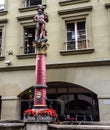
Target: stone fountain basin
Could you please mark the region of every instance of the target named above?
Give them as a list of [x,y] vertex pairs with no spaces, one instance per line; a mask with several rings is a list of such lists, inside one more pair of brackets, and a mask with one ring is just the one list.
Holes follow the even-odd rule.
[[110,130],[110,122],[78,122],[68,121],[51,124],[46,123],[45,125],[45,123],[31,122],[26,122],[15,120],[7,120],[3,121],[0,121],[0,130]]
[[0,130],[1,130],[2,127],[2,130],[23,130],[25,125],[22,121],[14,120],[1,120],[0,123]]
[[49,129],[50,130],[110,130],[110,122],[62,122],[58,124],[50,124],[48,125]]

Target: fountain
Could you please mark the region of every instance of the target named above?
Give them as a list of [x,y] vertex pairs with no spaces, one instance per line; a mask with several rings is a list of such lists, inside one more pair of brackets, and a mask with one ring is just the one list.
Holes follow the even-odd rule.
[[34,45],[36,50],[36,61],[35,78],[34,95],[34,102],[33,109],[29,109],[24,112],[24,121],[29,121],[46,122],[52,122],[57,116],[57,114],[55,110],[47,108],[46,99],[47,96],[46,91],[47,87],[46,82],[46,52],[48,48],[49,44],[47,44],[46,31],[45,26],[48,21],[48,17],[47,13],[44,12],[45,8],[46,7],[42,5],[38,5],[37,7],[37,11],[38,13],[34,16],[34,20],[37,24],[37,29],[35,36],[35,41]]

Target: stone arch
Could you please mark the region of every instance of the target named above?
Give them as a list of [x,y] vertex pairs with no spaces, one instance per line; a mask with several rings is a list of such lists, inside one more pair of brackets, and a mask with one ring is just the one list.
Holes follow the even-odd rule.
[[[47,92],[47,103],[48,107],[53,107],[58,113],[61,119],[61,120],[65,120],[66,115],[68,115],[75,118],[79,116],[79,121],[81,116],[83,115],[82,120],[84,120],[84,117],[85,115],[90,116],[91,120],[97,121],[98,119],[99,121],[99,112],[98,103],[97,94],[96,94],[90,90],[82,86],[75,84],[67,82],[62,82],[56,81],[54,82],[47,82],[47,87],[48,85]],[[32,108],[34,91],[33,86],[32,86],[17,96],[21,99],[21,108],[22,112],[21,113],[21,117],[23,117],[23,113],[24,109],[22,110],[23,103],[24,104],[28,104],[26,108],[27,110],[27,107],[30,108],[28,107]]]
[[[61,82],[57,81],[59,82],[49,82],[47,83],[48,87],[47,92],[47,98],[52,99],[52,98],[58,100],[62,100],[66,109],[64,112],[65,116],[68,115],[72,116],[70,117],[80,118],[77,120],[92,120],[96,121],[99,120],[99,112],[98,103],[97,94],[96,94],[90,90],[82,86],[75,84],[67,82]],[[55,108],[55,104],[54,102],[53,107],[58,111],[59,111],[59,107],[57,108]],[[61,117],[62,119],[60,120],[62,120],[66,117]],[[84,119],[86,117],[89,119]],[[56,107],[58,106],[56,103]],[[80,117],[81,115],[81,119]]]

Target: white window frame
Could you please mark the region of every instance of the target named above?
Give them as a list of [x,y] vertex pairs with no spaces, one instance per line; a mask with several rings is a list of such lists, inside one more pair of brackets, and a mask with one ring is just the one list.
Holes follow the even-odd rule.
[[[79,49],[78,46],[78,36],[77,23],[79,22],[83,22],[84,21],[85,23],[85,27],[86,37],[85,41],[86,39],[86,48],[88,48],[88,44],[87,35],[87,29],[86,20],[76,20],[77,21],[67,22],[66,23],[66,33],[67,31],[67,24],[72,23],[74,24],[75,32],[75,49],[73,50],[78,50]],[[68,44],[67,46],[68,42],[71,42],[67,40],[66,45],[66,50],[68,50]]]
[[[30,7],[30,0],[27,1],[28,0],[24,0],[24,7]],[[27,2],[29,1],[29,3]]]
[[36,29],[36,27],[34,26],[25,26],[23,27],[24,31],[24,51],[23,49],[24,54],[31,54],[35,53],[35,49],[33,53],[27,51],[26,53],[25,51],[25,47],[28,49],[26,46],[25,41],[25,29],[27,28],[31,28],[32,27]]

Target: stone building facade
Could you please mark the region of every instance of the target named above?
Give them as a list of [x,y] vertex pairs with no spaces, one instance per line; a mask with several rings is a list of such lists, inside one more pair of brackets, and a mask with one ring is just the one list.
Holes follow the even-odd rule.
[[50,44],[46,57],[47,77],[47,101],[48,105],[52,105],[58,112],[59,116],[63,121],[63,115],[68,115],[72,117],[76,117],[80,119],[89,116],[91,120],[99,121],[108,121],[110,118],[110,50],[110,0],[41,0],[4,0],[4,4],[0,4],[0,94],[1,98],[0,103],[0,107],[1,119],[22,119],[23,115],[23,111],[28,108],[32,108],[33,102],[33,87],[35,83],[35,68],[36,52],[33,44],[35,33],[36,28],[36,24],[33,20],[33,18],[36,13],[36,5],[41,4],[46,5],[46,11],[49,17],[49,21],[46,25],[48,44]]

